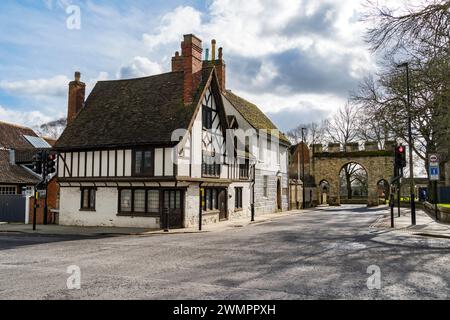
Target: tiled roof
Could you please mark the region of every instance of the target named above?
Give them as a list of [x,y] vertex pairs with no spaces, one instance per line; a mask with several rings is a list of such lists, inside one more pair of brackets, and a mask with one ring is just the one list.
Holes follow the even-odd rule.
[[4,150],[0,150],[0,183],[5,184],[36,184],[40,181],[37,177],[24,168],[18,165],[12,165],[9,161],[9,152]]
[[[177,129],[188,127],[194,112],[198,98],[190,105],[186,106],[183,102],[183,72],[173,72],[159,75],[135,79],[98,82],[87,99],[85,106],[76,118],[65,130],[54,146],[58,149],[78,149],[98,147],[120,147],[141,145],[164,144],[171,143],[172,132]],[[197,95],[204,88],[212,69],[203,70],[203,80],[198,89]]]
[[24,135],[35,137],[37,137],[36,133],[32,129],[8,123],[2,122],[0,120],[0,148],[11,149],[33,149],[33,146],[25,139]]
[[[254,104],[236,95],[229,90],[227,90],[224,94],[225,97],[237,110],[255,129],[260,130],[273,130],[277,128],[269,118]],[[291,144],[287,138],[284,134],[280,132],[280,140],[286,143]]]

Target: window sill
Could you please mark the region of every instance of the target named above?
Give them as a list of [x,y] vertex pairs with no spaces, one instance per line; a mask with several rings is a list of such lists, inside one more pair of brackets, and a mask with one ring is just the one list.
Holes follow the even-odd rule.
[[118,213],[117,216],[122,217],[135,217],[152,218],[160,218],[160,214],[158,213],[153,214],[137,213]]
[[96,209],[86,209],[82,208],[78,210],[81,212],[96,212]]
[[234,212],[242,212],[243,210],[243,208],[235,208]]

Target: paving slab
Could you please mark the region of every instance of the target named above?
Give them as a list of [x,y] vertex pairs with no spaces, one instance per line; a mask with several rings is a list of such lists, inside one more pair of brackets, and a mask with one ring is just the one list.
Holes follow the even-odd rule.
[[411,210],[408,208],[401,208],[401,215],[399,218],[397,208],[394,209],[394,229],[391,228],[390,208],[386,206],[385,215],[380,219],[374,223],[373,227],[378,228],[397,231],[416,235],[433,237],[450,238],[450,224],[437,221],[423,210],[419,209],[416,209],[416,224],[414,227],[411,223]]

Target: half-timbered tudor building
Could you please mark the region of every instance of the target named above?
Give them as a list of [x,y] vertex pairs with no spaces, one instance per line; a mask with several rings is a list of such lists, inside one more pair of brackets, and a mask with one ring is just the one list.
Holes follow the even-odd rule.
[[170,228],[187,227],[250,215],[254,203],[255,213],[285,211],[288,206],[287,150],[289,143],[283,134],[279,134],[272,122],[255,106],[225,88],[225,65],[220,47],[216,60],[215,42],[212,43],[212,59],[202,59],[202,41],[193,35],[185,35],[181,52],[172,57],[172,72],[143,78],[98,82],[84,102],[85,84],[80,81],[80,73],[69,86],[68,126],[55,146],[58,153],[58,180],[61,187],[60,200],[60,224],[90,226],[116,226],[158,228],[165,227],[167,215]]

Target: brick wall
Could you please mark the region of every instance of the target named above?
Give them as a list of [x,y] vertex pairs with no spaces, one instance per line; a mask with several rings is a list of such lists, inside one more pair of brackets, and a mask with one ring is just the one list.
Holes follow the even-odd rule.
[[[47,220],[47,224],[53,224],[57,223],[55,214],[52,211],[52,209],[59,209],[59,186],[56,181],[56,179],[52,179],[48,185],[47,200],[48,211]],[[43,224],[44,220],[44,199],[38,199],[38,207],[36,213],[36,218],[37,216],[36,223],[39,224]],[[34,197],[30,197],[29,214],[29,223],[32,224],[34,216]]]

